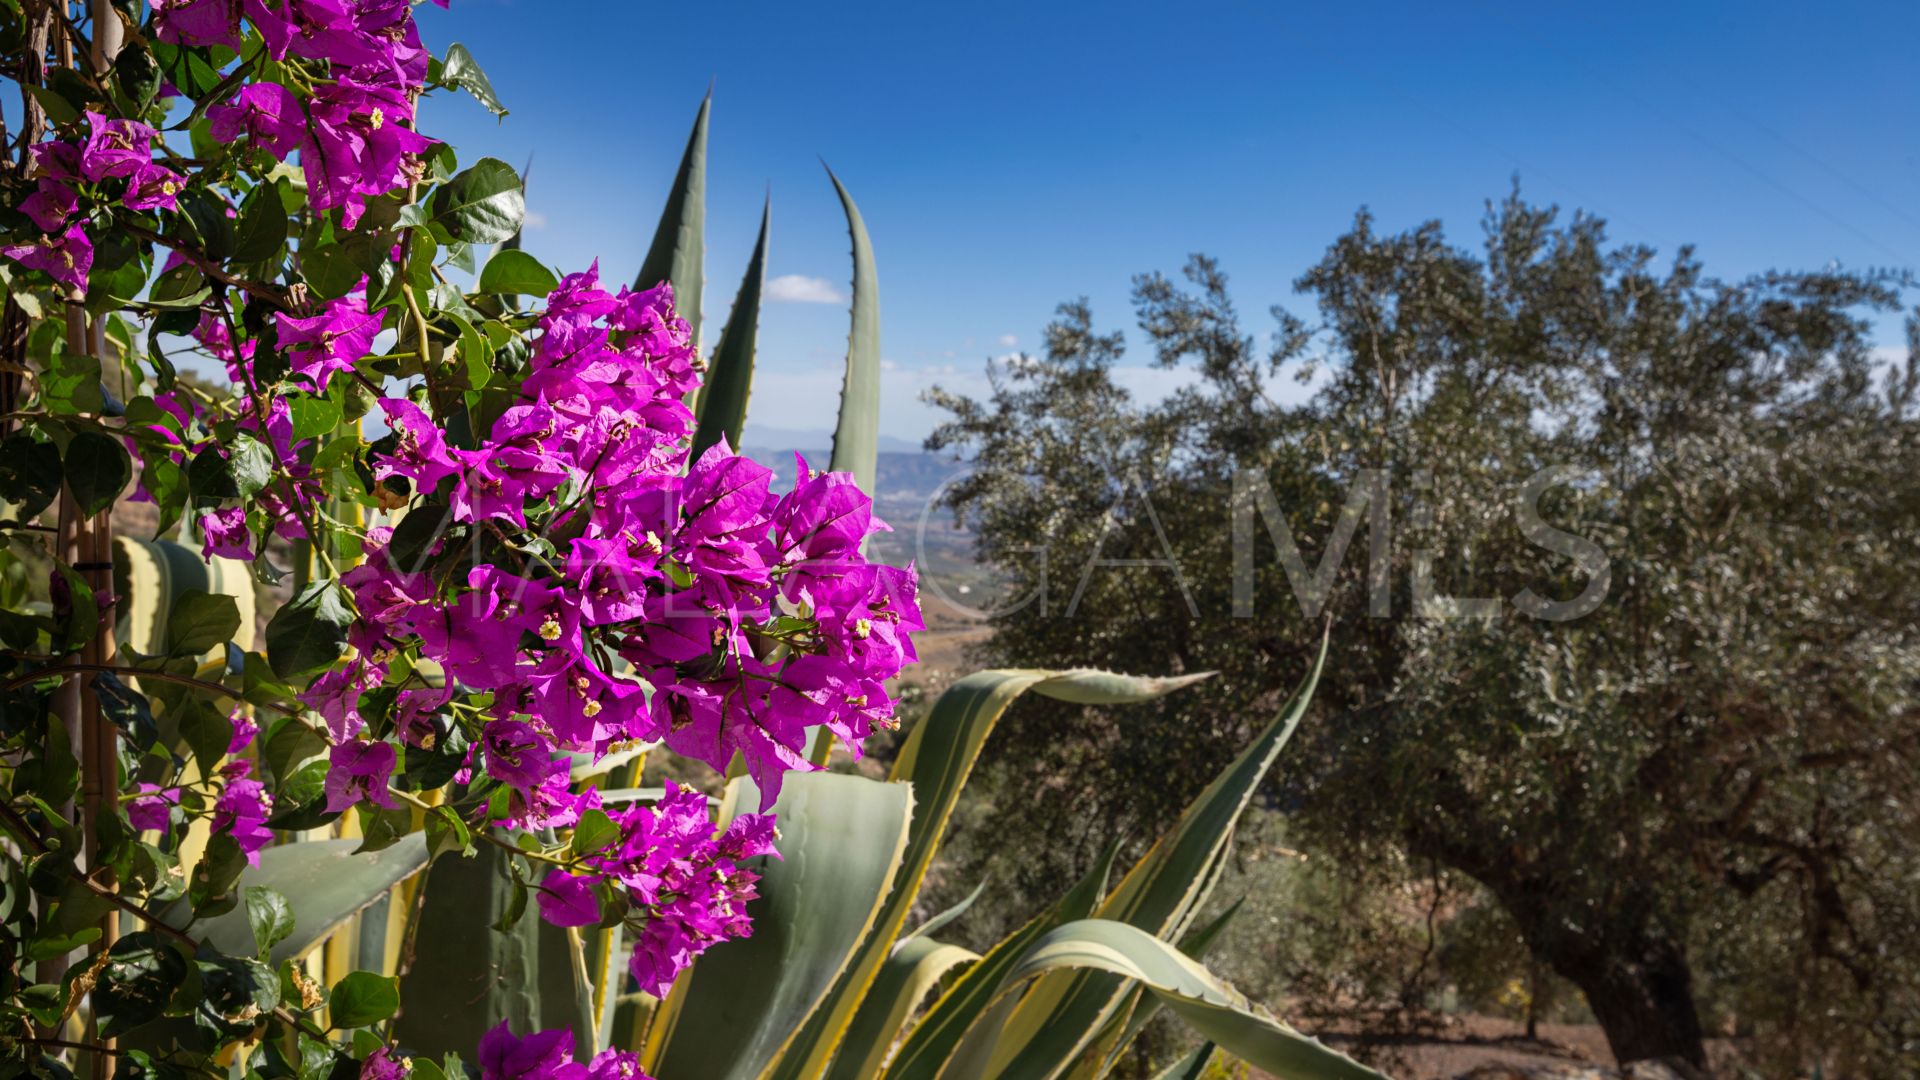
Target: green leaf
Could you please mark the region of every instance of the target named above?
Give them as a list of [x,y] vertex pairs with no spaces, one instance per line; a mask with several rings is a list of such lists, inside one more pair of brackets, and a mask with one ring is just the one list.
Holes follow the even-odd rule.
[[522,250],[502,250],[494,253],[480,273],[478,291],[492,294],[545,296],[557,288],[559,283],[555,275],[537,259]]
[[525,214],[524,195],[520,178],[506,162],[491,158],[483,158],[473,166],[456,175],[451,181],[435,190],[429,204],[434,220],[445,228],[454,239],[472,243],[499,243],[513,236],[519,229]]
[[240,612],[233,596],[210,594],[198,588],[184,590],[171,602],[166,634],[168,655],[177,656],[197,656],[234,639],[241,626]]
[[279,1003],[280,981],[272,968],[251,956],[236,957],[217,954],[203,954],[196,964],[203,996],[196,1018],[231,1038],[243,1037],[257,1027],[259,1021]]
[[909,736],[895,762],[890,778],[911,781],[918,802],[902,867],[876,923],[876,930],[860,945],[860,954],[835,985],[827,1002],[817,1011],[770,1075],[776,1077],[812,1077],[824,1069],[864,993],[899,936],[962,789],[987,738],[1001,714],[1022,693],[1030,689],[1047,696],[1110,704],[1144,701],[1162,696],[1205,676],[1170,679],[1142,678],[1095,671],[991,670],[962,677],[937,700],[932,711]]
[[104,397],[101,384],[101,366],[97,358],[62,350],[38,380],[43,404],[52,412],[64,415],[101,412],[104,408]]
[[109,508],[131,481],[132,467],[130,455],[119,439],[93,431],[83,431],[72,438],[67,447],[64,462],[66,481],[83,516],[93,516]]
[[275,674],[284,679],[318,670],[332,664],[342,653],[354,617],[336,581],[324,580],[310,583],[275,613],[265,630],[268,660]]
[[158,741],[158,732],[149,701],[146,696],[126,686],[113,672],[101,672],[94,675],[91,682],[103,716],[126,734],[133,744],[143,750],[150,748]]
[[448,316],[455,324],[459,331],[458,351],[467,372],[469,389],[477,390],[483,388],[491,381],[493,374],[493,346],[487,337],[476,329],[469,320],[456,313],[448,312]]
[[264,261],[275,255],[288,238],[288,215],[275,184],[263,184],[250,193],[240,209],[234,260],[241,263],[255,263]]
[[331,243],[301,248],[300,270],[318,300],[329,300],[342,296],[357,285],[361,277],[375,274],[386,260],[393,243],[392,235],[355,232]]
[[364,1027],[386,1020],[400,1007],[398,979],[366,971],[354,971],[332,986],[328,1003],[331,1026],[335,1029]]
[[[305,954],[360,912],[427,865],[425,838],[417,833],[378,853],[354,854],[355,840],[326,840],[271,846],[259,852],[260,866],[248,868],[242,859],[242,887],[268,887],[289,900],[294,931],[270,947],[268,961],[276,966]],[[249,913],[237,910],[191,926],[193,934],[223,952],[239,956],[254,952],[255,933]],[[189,927],[193,912],[184,904],[171,905],[159,913],[162,921],[181,930]]]
[[[1112,1071],[1126,1049],[1151,1020],[1159,1013],[1160,1002],[1134,984],[1128,988],[1126,1003],[1117,1016],[1125,1016],[1124,1024],[1110,1023],[1100,1042],[1105,1070]],[[1244,903],[1244,897],[1230,906],[1210,923],[1188,932],[1178,943],[1179,952],[1203,964]]]
[[704,285],[704,223],[708,137],[711,97],[710,90],[699,108],[673,184],[646,257],[635,282],[637,291],[652,288],[665,281],[672,284],[677,313],[689,323],[697,346],[702,327],[702,296]]
[[[849,775],[818,772],[788,774],[774,809],[781,825],[780,859],[759,858],[742,864],[762,875],[758,896],[749,906],[754,935],[713,947],[682,977],[655,1022],[669,1032],[655,1075],[748,1078],[759,1076],[814,1009],[818,1008],[857,945],[869,932],[900,865],[915,804],[910,786]],[[727,795],[728,806],[757,807],[759,796],[749,778],[732,780]]]
[[[217,832],[211,839],[202,858],[193,868],[187,898],[194,916],[210,918],[231,913],[237,905],[236,884],[248,865],[245,855],[231,835]],[[236,951],[245,952],[244,946]]]
[[570,849],[574,857],[579,858],[598,853],[620,839],[621,832],[605,812],[597,809],[589,809],[582,813],[572,835]]
[[234,219],[228,216],[229,205],[206,190],[190,187],[179,196],[178,202],[184,219],[197,235],[200,249],[214,262],[222,262],[234,256],[237,246],[237,237]]
[[[328,746],[326,739],[308,725],[293,717],[286,717],[278,721],[261,741],[261,754],[276,780],[284,784],[300,766],[326,753]],[[253,656],[249,657],[249,670],[251,674]],[[279,698],[283,700],[293,695],[287,694]]]
[[441,85],[464,90],[497,118],[502,118],[509,113],[499,100],[487,76],[463,44],[455,43],[449,47],[437,80]]
[[770,197],[766,204],[756,244],[712,360],[700,396],[697,427],[691,451],[694,460],[722,439],[737,450],[746,417],[756,351],[757,328],[770,227]]
[[16,433],[0,443],[0,500],[17,505],[17,520],[28,521],[36,517],[50,505],[58,493],[64,474],[59,450],[51,442],[39,441],[24,433]]
[[115,82],[131,107],[129,112],[136,116],[143,114],[152,102],[162,81],[160,69],[149,52],[139,48],[127,48],[120,51],[113,64]]
[[245,908],[257,953],[264,954],[293,933],[296,923],[291,904],[285,896],[270,886],[260,885],[243,886]]
[[202,700],[190,699],[178,724],[179,734],[190,748],[204,778],[211,779],[215,774],[231,743],[233,726],[227,715]]
[[293,430],[293,439],[297,440],[313,438],[331,434],[339,427],[344,415],[342,403],[332,397],[303,394],[288,396]]
[[271,483],[275,466],[272,449],[261,441],[242,431],[236,434],[228,444],[228,457],[227,464],[238,498],[250,498]]
[[[1277,1020],[1168,943],[1137,927],[1104,919],[1091,919],[1064,925],[1042,936],[1007,974],[998,992],[1004,997],[1017,993],[1024,982],[1052,973],[1095,971],[1112,978],[1142,982],[1160,1002],[1207,1038],[1249,1064],[1276,1075],[1305,1080],[1383,1080],[1381,1075]],[[1043,1079],[1061,1076],[1075,1059],[1058,1057],[1049,1046],[1035,1044],[1022,1048],[997,1045],[985,1071],[956,1071],[956,1080],[982,1076]],[[1072,1039],[1072,1032],[1050,1027],[1047,1033],[1057,1041]],[[988,1037],[999,1034],[985,1023],[991,1012],[979,1023]]]
[[376,852],[392,846],[407,834],[412,824],[411,810],[404,805],[394,808],[382,808],[366,802],[356,805],[362,840],[354,853]]
[[47,87],[29,84],[23,87],[45,111],[49,119],[60,125],[72,123],[80,119],[82,112],[57,92]]
[[212,293],[203,274],[193,265],[184,263],[158,276],[142,303],[147,307],[171,313],[196,309]]
[[864,222],[853,199],[839,179],[827,169],[846,215],[852,247],[853,269],[850,331],[838,422],[834,434],[830,469],[837,472],[852,472],[862,491],[874,492],[877,465],[881,362],[878,287],[872,247]]
[[425,817],[425,837],[430,858],[436,858],[445,851],[465,852],[472,844],[470,829],[461,817],[448,806],[435,806]]
[[108,953],[108,960],[93,991],[92,999],[103,1037],[111,1037],[159,1017],[176,991],[187,979],[189,968],[188,960],[166,940],[154,932],[142,930],[128,934],[115,943]]

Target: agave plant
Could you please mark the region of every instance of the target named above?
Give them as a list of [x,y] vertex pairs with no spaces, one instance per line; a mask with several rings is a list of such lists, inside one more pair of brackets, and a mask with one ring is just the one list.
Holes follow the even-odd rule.
[[[712,948],[662,1001],[622,990],[620,927],[566,931],[525,915],[527,890],[509,876],[502,851],[482,844],[469,858],[444,858],[430,828],[371,851],[350,836],[271,848],[242,880],[290,897],[297,932],[272,947],[272,961],[308,956],[322,969],[372,968],[405,974],[396,1035],[421,1056],[466,1051],[503,1018],[519,1030],[571,1026],[583,1056],[611,1045],[640,1050],[644,1067],[663,1079],[1043,1078],[1104,1076],[1147,1022],[1165,1007],[1209,1040],[1164,1075],[1196,1077],[1218,1047],[1279,1076],[1371,1077],[1377,1075],[1272,1017],[1198,963],[1229,917],[1197,923],[1226,859],[1234,824],[1308,705],[1318,664],[1283,710],[1115,885],[1113,848],[1052,906],[981,955],[935,937],[966,905],[906,925],[971,770],[999,717],[1024,692],[1103,707],[1156,699],[1206,676],[1147,678],[1098,671],[990,670],[959,679],[909,734],[886,781],[825,771],[789,777],[775,806],[782,828],[781,859],[762,861],[752,937]],[[828,171],[848,222],[853,262],[851,324],[842,397],[829,465],[871,490],[876,470],[880,357],[877,277],[870,239],[853,197]],[[698,409],[695,453],[723,439],[738,446],[748,412],[770,225],[770,205],[731,310],[715,342]],[[672,281],[679,309],[698,331],[702,307],[709,99],[702,102],[637,284]],[[170,604],[198,588],[252,594],[244,576],[181,572],[187,563],[164,542],[123,547],[133,617],[164,628]],[[656,796],[613,778],[638,778],[644,748],[576,766],[575,779],[599,777],[609,805]],[[550,288],[551,273],[511,241],[481,270],[481,279]],[[200,926],[216,945],[241,948],[252,933],[245,910]],[[759,803],[751,779],[732,776],[717,803],[721,818]],[[308,764],[297,747],[267,765],[278,773]],[[810,756],[824,763],[831,744],[823,734]]]

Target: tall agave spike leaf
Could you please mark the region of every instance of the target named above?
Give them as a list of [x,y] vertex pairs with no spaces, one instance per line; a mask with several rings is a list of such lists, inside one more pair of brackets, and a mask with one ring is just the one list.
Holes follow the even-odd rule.
[[[1106,978],[1143,984],[1162,1004],[1211,1041],[1254,1067],[1295,1080],[1382,1080],[1382,1075],[1280,1022],[1170,944],[1137,927],[1097,917],[1069,924],[1044,934],[1009,971],[999,991],[1004,1001],[1018,994],[1025,981],[1078,971],[1099,972]],[[1035,1043],[1009,1058],[998,1048],[985,1070],[950,1070],[945,1075],[958,1080],[975,1080],[982,1076],[1046,1080],[1062,1075],[1076,1059],[1038,1053],[1045,1048]],[[1046,1034],[1056,1041],[1071,1041],[1071,1033],[1050,1030]],[[983,1021],[994,1016],[992,1011],[975,1027],[989,1037],[996,1033]]]
[[1010,703],[1026,690],[1081,703],[1118,704],[1152,700],[1206,677],[1144,678],[1091,670],[1054,671],[1028,670],[989,670],[964,677],[943,693],[926,719],[910,734],[891,772],[891,779],[911,781],[918,801],[904,861],[874,929],[825,1001],[768,1076],[780,1080],[811,1080],[825,1070],[860,1001],[898,937],[965,782],[990,731]]
[[699,399],[697,427],[691,451],[694,460],[723,438],[732,446],[738,448],[748,406],[755,358],[758,318],[765,277],[765,264],[770,228],[770,195],[765,206],[756,244],[713,357]]
[[[1129,924],[1153,936],[1175,937],[1204,899],[1228,846],[1233,827],[1308,706],[1325,659],[1325,638],[1313,667],[1275,719],[1188,807],[1172,830],[1148,851],[1095,913],[1100,918]],[[1008,1019],[994,1054],[991,1074],[1028,1076],[1053,1075],[1050,1070],[1067,1067],[1104,1033],[1127,1002],[1127,981],[1103,972],[1065,970],[1038,980]]]
[[469,1055],[481,1036],[504,1018],[516,1032],[578,1026],[570,948],[565,932],[544,922],[535,911],[525,909],[506,932],[490,928],[514,908],[516,887],[504,865],[508,855],[493,845],[481,843],[472,857],[447,856],[436,861],[426,879],[413,967],[401,986],[402,1010],[395,1028],[396,1039],[415,1053],[438,1057],[450,1052]]
[[[775,807],[781,830],[778,859],[762,858],[749,865],[761,875],[758,898],[750,905],[753,936],[717,945],[684,974],[651,1026],[643,1066],[661,1080],[740,1080],[760,1076],[820,1003],[856,947],[870,930],[899,868],[914,810],[911,786],[825,772],[788,775]],[[728,785],[728,807],[757,807],[760,795],[744,776]]]
[[862,1000],[825,1080],[868,1080],[881,1075],[885,1060],[893,1048],[897,1037],[922,999],[950,972],[960,966],[980,960],[979,955],[956,945],[944,944],[924,935],[904,940],[885,960],[879,973]]
[[[260,852],[260,864],[242,872],[239,887],[267,886],[288,899],[295,920],[294,931],[270,950],[273,965],[306,953],[427,864],[428,855],[423,834],[414,834],[383,850],[355,854],[356,840],[330,840],[268,847]],[[248,956],[257,950],[245,905],[216,918],[191,924],[191,932],[229,955]],[[162,921],[186,929],[191,918],[190,906],[181,901],[160,912]]]
[[979,962],[962,974],[910,1031],[884,1073],[889,1080],[934,1080],[976,1018],[990,1005],[1004,976],[1038,938],[1058,926],[1088,917],[1104,895],[1120,844],[1112,842],[1091,870],[1052,907],[992,947]]
[[636,289],[650,288],[665,280],[672,283],[677,311],[691,326],[697,346],[701,330],[702,294],[704,283],[704,226],[708,130],[712,91],[710,87],[698,110],[675,180],[636,282]]
[[[880,380],[881,368],[878,287],[872,246],[864,221],[849,192],[830,168],[826,167],[846,215],[852,251],[853,269],[850,326],[845,374],[829,467],[831,471],[852,473],[862,490],[871,493],[876,489]],[[823,727],[816,728],[808,752],[809,760],[822,767],[828,762],[835,737]]]
[[881,365],[878,286],[872,247],[862,216],[847,189],[829,167],[827,171],[840,200],[848,222],[853,262],[851,318],[845,374],[830,464],[831,471],[852,473],[863,491],[873,492],[877,469],[880,372]]

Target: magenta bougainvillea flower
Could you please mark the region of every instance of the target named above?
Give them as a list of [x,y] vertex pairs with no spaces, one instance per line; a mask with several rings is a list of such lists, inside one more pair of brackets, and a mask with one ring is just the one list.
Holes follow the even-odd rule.
[[67,222],[77,211],[78,199],[73,189],[63,182],[47,177],[42,177],[36,181],[36,192],[22,201],[21,210],[43,230],[48,233],[62,233]]
[[223,45],[236,50],[242,46],[239,35],[240,6],[237,0],[151,0],[159,40],[178,45]]
[[296,317],[277,312],[278,344],[288,353],[290,373],[305,379],[315,387],[323,387],[334,372],[350,369],[356,361],[365,356],[380,328],[381,317],[367,313],[364,295],[350,294],[328,303],[318,314],[308,317]]
[[585,1064],[573,1061],[573,1034],[563,1029],[534,1033],[524,1037],[514,1036],[507,1021],[503,1021],[483,1036],[477,1053],[482,1080],[651,1080],[640,1070],[637,1054],[611,1049],[603,1051]]
[[380,1045],[361,1062],[358,1080],[400,1080],[411,1072],[411,1059],[396,1057],[390,1047]]
[[203,540],[202,551],[205,558],[217,557],[250,561],[254,557],[252,535],[247,526],[245,507],[234,505],[202,514],[198,521]]
[[340,812],[363,800],[379,806],[390,809],[398,808],[388,787],[396,765],[397,753],[392,744],[385,742],[346,741],[332,747],[328,776],[325,785],[328,812]]
[[58,237],[49,237],[36,243],[0,247],[0,254],[28,268],[45,272],[57,283],[65,287],[74,298],[84,296],[94,256],[94,248],[84,229],[76,223]]
[[79,172],[88,181],[96,184],[109,178],[128,177],[152,163],[152,142],[156,134],[154,128],[138,121],[108,118],[103,114],[89,111],[85,114],[89,134],[80,151]]
[[214,832],[231,836],[252,865],[258,865],[258,851],[273,840],[272,832],[264,825],[273,805],[272,797],[259,781],[248,778],[238,778],[229,781],[217,799],[211,825]]
[[233,142],[243,135],[277,159],[283,160],[298,148],[306,132],[305,113],[297,97],[286,87],[274,82],[251,82],[241,89],[230,102],[210,109],[208,115],[213,137],[223,142]]
[[[628,968],[644,991],[663,996],[679,973],[712,944],[752,933],[745,906],[754,897],[758,875],[736,865],[744,859],[773,853],[776,833],[771,815],[739,814],[717,835],[713,832],[705,795],[667,780],[665,796],[653,807],[637,806],[608,815],[620,830],[620,837],[603,852],[584,859],[586,868],[625,892],[630,905],[647,915]],[[572,878],[571,893],[556,888],[555,895],[568,897],[568,903],[555,905],[565,916],[578,917],[593,895],[583,892],[580,878]]]
[[149,783],[139,783],[136,790],[141,794],[127,801],[125,807],[129,820],[136,829],[142,830],[165,831],[169,828],[171,811],[181,802],[181,789],[177,787],[163,787]]

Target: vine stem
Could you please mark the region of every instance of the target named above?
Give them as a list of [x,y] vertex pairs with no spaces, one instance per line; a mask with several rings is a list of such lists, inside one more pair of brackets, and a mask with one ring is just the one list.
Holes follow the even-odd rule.
[[[72,662],[53,666],[13,678],[0,684],[0,690],[10,690],[36,681],[61,675],[88,672],[99,672],[128,675],[140,678],[150,678],[216,693],[235,701],[245,701],[243,694],[221,684],[172,673],[103,663]],[[275,702],[270,702],[262,706],[296,719],[302,719],[299,711]]]
[[[571,862],[539,851],[529,851],[493,835],[489,829],[483,828],[475,831],[478,838],[506,851],[563,868],[571,868]],[[414,807],[430,813],[439,808],[427,802],[411,792],[399,788],[389,787],[388,792]]]

